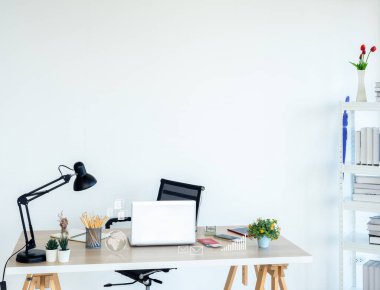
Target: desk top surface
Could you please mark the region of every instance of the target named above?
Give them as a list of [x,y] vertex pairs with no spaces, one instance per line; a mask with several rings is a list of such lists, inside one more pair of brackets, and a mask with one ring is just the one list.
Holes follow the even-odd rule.
[[[225,266],[251,264],[251,265],[270,264],[312,263],[312,256],[294,244],[283,237],[271,242],[269,248],[265,249],[258,248],[256,239],[246,239],[246,245],[212,237],[222,244],[224,248],[207,248],[198,243],[188,246],[165,246],[143,247],[131,247],[127,241],[124,248],[116,250],[108,240],[107,244],[103,239],[101,249],[86,249],[84,243],[71,241],[69,245],[71,254],[69,263],[48,263],[24,264],[16,262],[14,257],[10,261],[7,268],[7,275],[44,273],[81,272],[104,271],[140,269],[171,268],[189,266]],[[57,231],[35,231],[37,248],[42,249],[52,234]],[[204,227],[198,227],[197,238],[204,238]],[[217,227],[217,233],[235,234],[227,232],[227,227]],[[22,234],[14,250],[21,248],[24,243]],[[114,232],[121,232],[128,236],[130,229],[115,229]],[[116,238],[114,242],[120,242]]]

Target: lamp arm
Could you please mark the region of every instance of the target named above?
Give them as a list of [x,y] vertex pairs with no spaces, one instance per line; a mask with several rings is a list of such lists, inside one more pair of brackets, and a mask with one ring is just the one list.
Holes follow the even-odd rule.
[[[22,223],[25,240],[26,246],[26,251],[27,251],[36,247],[33,229],[29,212],[28,205],[29,202],[42,196],[57,188],[58,188],[68,183],[73,175],[67,174],[68,175],[63,175],[56,179],[28,193],[22,195],[17,199],[17,203],[19,208],[20,215]],[[29,240],[23,211],[22,206],[24,206],[27,218],[28,225],[31,239]],[[62,180],[63,182],[46,190],[42,191],[41,190]]]

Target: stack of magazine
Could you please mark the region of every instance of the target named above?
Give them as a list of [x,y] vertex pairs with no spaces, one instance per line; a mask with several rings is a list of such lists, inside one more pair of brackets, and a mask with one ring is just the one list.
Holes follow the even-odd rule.
[[370,260],[363,265],[363,290],[365,290],[380,289],[380,261],[378,261]]
[[367,223],[367,227],[369,235],[369,243],[372,244],[380,245],[380,216],[372,216],[374,217],[370,217],[370,221]]
[[353,185],[353,189],[352,200],[356,201],[373,202],[379,202],[380,204],[380,177],[370,176],[355,176],[355,181]]

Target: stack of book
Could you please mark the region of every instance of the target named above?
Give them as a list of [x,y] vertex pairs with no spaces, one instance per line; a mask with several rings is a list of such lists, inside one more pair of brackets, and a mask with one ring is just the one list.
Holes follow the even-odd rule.
[[370,176],[355,176],[355,181],[353,185],[353,189],[352,200],[356,201],[373,202],[380,202],[380,177]]
[[380,137],[379,136],[379,128],[373,128],[365,127],[360,130],[355,132],[355,163],[358,165],[372,165],[379,166],[379,153],[380,149],[379,144]]
[[370,221],[367,224],[367,228],[369,235],[369,243],[372,244],[380,245],[380,216],[372,216],[374,217],[370,217]]
[[380,82],[376,82],[375,84],[375,88],[376,100],[378,102],[380,102]]
[[363,290],[365,290],[380,289],[380,261],[378,261],[370,260],[363,265]]

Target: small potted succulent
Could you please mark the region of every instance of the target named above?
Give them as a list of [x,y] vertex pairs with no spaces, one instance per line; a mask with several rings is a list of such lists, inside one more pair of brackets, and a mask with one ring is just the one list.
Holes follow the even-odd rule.
[[68,239],[66,236],[62,236],[59,240],[60,249],[58,252],[58,261],[61,263],[65,263],[69,262],[70,254],[70,250],[68,247]]
[[275,240],[279,238],[280,234],[280,228],[277,223],[277,220],[273,219],[266,219],[258,218],[256,221],[249,225],[248,226],[248,235],[257,239],[258,241],[258,246],[261,248],[267,248],[269,247],[269,243],[271,240]]
[[57,241],[54,239],[50,239],[47,243],[45,247],[46,247],[46,261],[49,262],[56,262],[57,258],[57,254],[58,250],[57,250],[59,246]]

